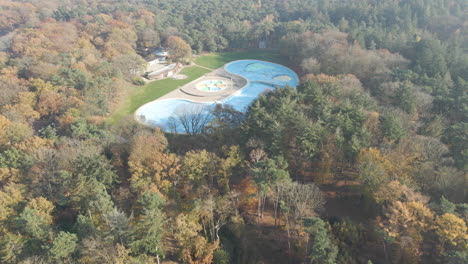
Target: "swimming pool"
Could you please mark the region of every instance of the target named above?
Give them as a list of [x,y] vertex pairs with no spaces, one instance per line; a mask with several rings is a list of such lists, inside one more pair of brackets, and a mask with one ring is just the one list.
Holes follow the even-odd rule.
[[241,89],[235,93],[221,101],[204,103],[200,103],[179,99],[162,99],[154,101],[144,105],[137,110],[135,114],[136,118],[141,122],[154,127],[160,127],[164,132],[186,133],[187,130],[192,131],[202,124],[208,123],[212,118],[210,111],[215,107],[216,103],[230,105],[238,111],[246,112],[250,104],[263,93],[272,90],[276,87],[296,87],[299,82],[298,76],[290,69],[284,66],[278,64],[256,60],[238,60],[225,65],[224,68],[227,72],[241,76],[247,80],[247,84]]

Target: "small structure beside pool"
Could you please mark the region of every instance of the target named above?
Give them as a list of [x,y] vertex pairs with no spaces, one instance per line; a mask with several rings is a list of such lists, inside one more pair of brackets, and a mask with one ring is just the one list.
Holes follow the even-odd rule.
[[[174,63],[169,65],[161,64],[156,64],[161,66],[153,71],[147,72],[144,75],[144,77],[150,80],[156,80],[168,77],[170,77],[179,72],[182,67],[182,65],[178,63]],[[151,67],[155,68],[155,65]]]
[[227,64],[223,67],[207,74],[156,100],[141,106],[135,113],[135,118],[143,124],[154,127],[159,127],[166,132],[189,134],[201,131],[212,119],[211,110],[218,104],[229,105],[239,112],[246,112],[248,107],[258,96],[275,88],[295,87],[299,84],[299,79],[295,72],[288,68],[278,64],[256,60],[239,60]]

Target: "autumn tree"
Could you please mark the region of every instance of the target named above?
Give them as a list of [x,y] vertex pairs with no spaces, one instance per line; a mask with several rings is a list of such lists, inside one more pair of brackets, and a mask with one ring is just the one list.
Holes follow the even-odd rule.
[[57,115],[61,113],[63,113],[64,109],[66,103],[65,98],[62,94],[56,92],[50,91],[52,92],[47,92],[41,93],[38,100],[37,109],[41,116],[52,116]]
[[219,241],[211,243],[204,237],[197,233],[202,230],[202,226],[197,221],[197,217],[193,214],[188,214],[182,213],[176,217],[174,229],[175,233],[175,238],[180,247],[179,256],[183,262],[193,264],[207,264],[212,263],[213,255],[219,245]]
[[[23,203],[25,198],[24,196],[25,186],[14,182],[17,180],[5,181],[2,178],[2,186],[0,190],[0,222],[5,222],[10,220],[18,215],[17,209],[22,201]],[[12,172],[5,172],[11,170],[7,169],[0,169],[3,177],[6,173],[10,174]],[[13,172],[14,174],[18,174],[18,172]]]
[[425,196],[422,194],[413,190],[407,186],[399,182],[394,180],[382,185],[374,192],[373,196],[376,202],[381,204],[385,204],[390,203],[397,201],[414,202],[421,202],[426,203],[429,201],[429,197]]
[[179,165],[178,164],[178,158],[173,154],[167,152],[167,141],[161,131],[155,130],[152,134],[148,133],[142,133],[135,135],[133,145],[130,154],[128,163],[132,175],[130,179],[133,190],[148,190],[159,191],[164,193],[168,192],[173,180],[177,177]]
[[182,62],[186,63],[190,60],[192,51],[190,46],[181,38],[177,36],[169,36],[166,40],[165,45],[169,53],[169,58],[177,62]]
[[136,47],[137,35],[135,31],[129,25],[125,23],[112,20],[113,21],[109,21],[113,27],[109,31],[105,40],[104,39],[102,44],[103,48],[103,52],[106,57],[111,58],[123,54],[131,54],[135,52],[134,49]]
[[235,146],[223,146],[222,148],[223,154],[220,161],[219,168],[219,175],[216,180],[218,188],[221,194],[225,194],[230,191],[231,187],[230,183],[233,178],[240,175],[244,172],[244,162],[243,164],[244,159],[243,154],[239,146],[233,145]]
[[29,56],[36,59],[40,59],[47,54],[49,54],[50,49],[53,44],[51,40],[50,40],[41,32],[37,30],[28,29],[24,29],[15,36],[12,43],[12,50],[15,55],[22,56]]
[[11,103],[18,93],[27,91],[27,87],[28,81],[20,78],[19,78],[17,74],[19,69],[15,67],[8,68],[2,68],[0,72],[0,106]]
[[396,254],[396,258],[398,261],[407,262],[418,261],[421,255],[421,247],[424,239],[423,235],[429,230],[433,223],[434,213],[421,202],[404,202],[396,201],[388,207],[385,213],[386,217],[383,224],[383,228],[389,236],[396,239],[399,249]]
[[363,48],[357,43],[348,43],[348,34],[335,31],[327,31],[322,33],[308,32],[304,32],[298,33],[290,32],[283,37],[280,42],[280,50],[298,64],[300,64],[308,70],[312,72],[317,71],[317,66],[320,67],[321,72],[331,75],[351,73],[355,75],[360,79],[367,83],[374,81],[372,78],[380,78],[391,73],[391,69],[395,67],[404,67],[409,63],[406,59],[397,54],[392,54],[385,50],[367,50]]
[[206,185],[214,188],[217,184],[219,172],[220,158],[214,153],[209,152],[205,150],[201,150],[199,151],[191,151],[187,152],[181,162],[180,169],[180,174],[182,183],[187,187],[195,189]]
[[449,249],[468,250],[468,237],[466,223],[460,218],[453,214],[447,213],[437,217],[435,221],[435,232],[437,235],[442,246],[445,250]]
[[365,188],[367,192],[371,193],[376,190],[389,179],[388,171],[393,165],[382,155],[378,149],[372,148],[367,149],[369,150],[361,150],[361,151],[358,157],[358,167],[359,173],[358,180],[363,183]]
[[82,263],[97,263],[114,264],[137,263],[155,263],[153,259],[144,255],[136,257],[131,256],[131,250],[120,244],[114,245],[103,240],[99,237],[91,237],[83,240],[83,244],[80,252],[81,254],[79,260]]
[[10,141],[10,131],[9,133],[11,122],[9,119],[2,115],[0,115],[0,145],[4,145],[9,143]]
[[239,209],[246,212],[251,211],[257,210],[258,201],[256,199],[256,194],[258,193],[257,186],[254,181],[251,177],[246,177],[236,186],[236,190],[237,190],[242,194],[239,201]]

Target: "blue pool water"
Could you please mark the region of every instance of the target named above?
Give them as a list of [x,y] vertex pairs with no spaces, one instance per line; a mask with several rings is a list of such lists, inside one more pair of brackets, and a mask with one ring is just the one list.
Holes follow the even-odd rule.
[[[221,101],[206,103],[198,103],[186,100],[176,99],[170,99],[156,100],[144,105],[137,110],[135,114],[139,121],[154,127],[158,127],[167,132],[186,133],[187,129],[191,130],[201,123],[206,123],[210,118],[210,110],[214,107],[216,103],[228,104],[238,111],[245,112],[250,104],[261,94],[274,89],[274,87],[296,87],[299,82],[297,75],[290,69],[281,65],[263,61],[253,60],[238,60],[225,65],[225,70],[232,73],[243,77],[249,81],[246,86],[234,94]],[[195,120],[191,119],[190,122],[184,122],[190,119],[190,115],[197,116]],[[284,76],[290,78],[274,78],[278,76]]]
[[[265,82],[280,86],[285,86],[296,87],[299,81],[297,75],[290,69],[286,67],[281,65],[268,62],[261,61],[255,60],[238,60],[225,65],[225,68],[228,72],[242,76],[252,82],[258,81]],[[273,78],[279,75],[287,75],[291,77],[291,81],[278,81]]]
[[[186,129],[178,116],[187,116],[188,113],[197,113],[205,116],[209,115],[210,109],[216,105],[213,103],[195,103],[191,101],[178,99],[165,99],[163,100],[157,100],[144,105],[136,111],[136,116],[138,120],[146,124],[154,127],[158,127],[167,132],[185,133]],[[192,125],[188,124],[188,128],[192,130]]]

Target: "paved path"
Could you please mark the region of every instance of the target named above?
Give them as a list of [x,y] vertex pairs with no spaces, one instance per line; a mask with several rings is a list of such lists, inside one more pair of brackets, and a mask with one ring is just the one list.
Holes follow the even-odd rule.
[[[178,99],[189,100],[195,102],[202,103],[220,101],[231,95],[238,90],[244,87],[247,83],[245,78],[234,75],[225,71],[223,66],[218,69],[214,70],[201,66],[195,64],[191,66],[196,66],[210,70],[210,72],[205,74],[194,80],[176,89],[155,100],[164,99]],[[204,80],[210,80],[214,78],[224,80],[227,82],[233,82],[229,88],[223,91],[219,92],[202,92],[196,89],[196,84]]]
[[193,65],[198,67],[206,69],[212,71],[216,70],[214,69],[213,69],[199,65],[194,63]]

